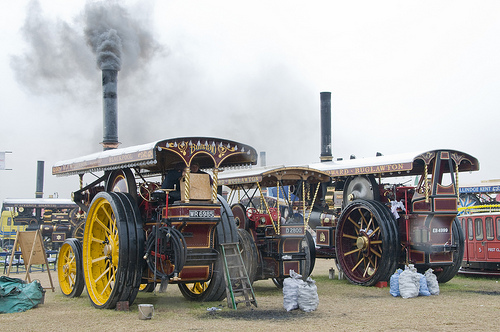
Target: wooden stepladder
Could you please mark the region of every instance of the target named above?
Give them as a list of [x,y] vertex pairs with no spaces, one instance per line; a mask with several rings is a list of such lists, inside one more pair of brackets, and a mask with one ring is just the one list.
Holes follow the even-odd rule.
[[247,307],[253,305],[257,308],[257,304],[254,292],[241,256],[238,243],[227,243],[221,244],[221,248],[224,259],[224,263],[225,271],[224,275],[226,283],[226,292],[228,307],[233,309],[237,309],[237,303],[245,303]]

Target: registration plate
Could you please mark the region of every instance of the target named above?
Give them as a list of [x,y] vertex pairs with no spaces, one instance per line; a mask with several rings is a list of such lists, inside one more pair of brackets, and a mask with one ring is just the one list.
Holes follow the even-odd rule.
[[190,210],[189,212],[189,216],[193,218],[214,218],[214,210]]
[[300,225],[301,226],[283,226],[281,227],[282,235],[304,235],[304,226]]

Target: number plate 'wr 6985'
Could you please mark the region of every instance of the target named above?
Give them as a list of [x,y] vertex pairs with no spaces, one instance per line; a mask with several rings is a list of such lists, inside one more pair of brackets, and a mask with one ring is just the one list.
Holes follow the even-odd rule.
[[214,210],[190,210],[189,212],[189,216],[193,218],[214,218]]

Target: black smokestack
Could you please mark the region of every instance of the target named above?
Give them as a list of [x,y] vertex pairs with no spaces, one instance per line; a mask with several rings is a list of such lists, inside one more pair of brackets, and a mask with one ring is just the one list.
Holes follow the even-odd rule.
[[321,110],[320,109],[321,115],[321,154],[320,158],[321,162],[330,161],[332,160],[332,156],[331,145],[332,147],[331,138],[331,92],[320,92]]
[[38,198],[43,198],[43,193],[44,173],[44,161],[37,161],[37,173],[36,186],[36,190],[35,197]]
[[103,104],[103,140],[102,144],[104,150],[116,149],[120,143],[118,142],[117,125],[117,70],[109,69],[103,69],[102,72]]
[[117,148],[119,144],[117,130],[117,76],[118,72],[121,68],[122,42],[116,30],[103,25],[95,29],[89,29],[86,31],[87,41],[96,55],[97,59],[97,65],[102,71],[103,105],[103,142],[100,143],[103,145],[103,150],[108,150]]

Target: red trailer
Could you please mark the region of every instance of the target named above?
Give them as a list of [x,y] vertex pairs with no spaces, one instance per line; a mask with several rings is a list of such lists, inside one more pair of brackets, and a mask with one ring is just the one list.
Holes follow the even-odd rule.
[[460,187],[459,219],[463,230],[465,234],[465,246],[464,255],[461,268],[458,273],[465,274],[475,274],[500,276],[500,181],[486,181],[477,185],[471,185]]

